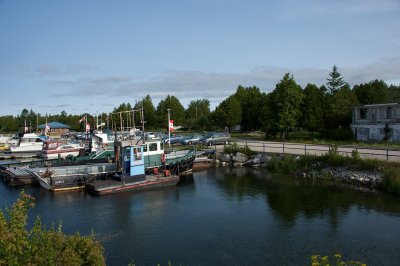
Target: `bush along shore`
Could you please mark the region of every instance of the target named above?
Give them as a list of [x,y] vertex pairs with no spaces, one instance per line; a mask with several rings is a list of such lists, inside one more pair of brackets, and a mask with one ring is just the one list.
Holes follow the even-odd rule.
[[338,154],[337,150],[333,149],[328,153],[323,156],[303,155],[282,155],[262,153],[256,153],[247,147],[238,147],[234,142],[233,144],[225,146],[223,152],[216,154],[216,164],[221,165],[231,165],[239,167],[245,166],[252,167],[260,167],[269,169],[273,171],[288,173],[301,178],[306,178],[330,180],[336,183],[344,184],[359,188],[366,188],[376,190],[381,190],[392,193],[400,194],[400,163],[396,162],[391,162],[374,159],[361,159],[357,152],[353,152],[351,156],[345,156]]

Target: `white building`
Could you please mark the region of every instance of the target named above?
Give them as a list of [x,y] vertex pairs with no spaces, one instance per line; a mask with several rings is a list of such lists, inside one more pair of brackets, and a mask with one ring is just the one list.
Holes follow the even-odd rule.
[[387,140],[393,142],[400,142],[400,104],[396,103],[388,103],[386,104],[373,104],[358,106],[353,108],[351,129],[358,140],[365,141],[378,141]]

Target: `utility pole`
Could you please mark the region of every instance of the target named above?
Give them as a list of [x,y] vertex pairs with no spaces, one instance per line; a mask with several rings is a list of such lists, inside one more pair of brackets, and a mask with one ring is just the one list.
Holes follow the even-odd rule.
[[143,144],[145,144],[145,126],[144,128],[145,123],[144,116],[143,105],[141,109],[142,125],[142,131],[143,129],[142,134]]

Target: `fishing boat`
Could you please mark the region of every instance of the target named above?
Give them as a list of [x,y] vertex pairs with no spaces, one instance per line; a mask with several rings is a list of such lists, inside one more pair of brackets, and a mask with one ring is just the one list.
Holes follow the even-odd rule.
[[[132,140],[122,140],[115,142],[115,172],[110,179],[104,180],[98,180],[94,179],[86,184],[87,191],[96,195],[101,195],[126,191],[139,190],[145,190],[176,185],[179,181],[181,176],[191,172],[195,155],[194,151],[189,151],[183,156],[172,158],[168,163],[165,153],[158,157],[162,164],[151,166],[151,157],[149,157],[150,152],[148,144],[139,145]],[[147,168],[145,157],[148,157]],[[159,145],[160,141],[154,143]]]
[[53,159],[71,157],[76,157],[81,154],[84,154],[85,150],[84,152],[85,147],[81,144],[80,143],[66,142],[59,140],[50,140],[44,142],[42,152],[42,157],[46,159]]
[[14,144],[10,145],[10,152],[14,153],[21,152],[37,152],[37,153],[42,151],[43,145],[45,138],[44,138],[33,133],[27,133],[22,136],[17,144]]
[[113,172],[115,165],[111,162],[109,163],[90,163],[78,165],[62,166],[50,167],[36,168],[32,170],[28,170],[37,180],[42,188],[53,192],[71,190],[81,189],[85,187],[87,180],[91,178],[101,178]]

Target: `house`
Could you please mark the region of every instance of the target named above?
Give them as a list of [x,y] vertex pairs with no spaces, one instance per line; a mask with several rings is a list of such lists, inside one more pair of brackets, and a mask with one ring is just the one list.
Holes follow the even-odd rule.
[[[67,125],[57,122],[49,122],[47,124],[49,128],[48,131],[50,135],[61,135],[69,131],[71,127]],[[45,134],[46,123],[41,125],[39,125],[38,128],[39,129],[41,134]]]
[[393,142],[400,142],[400,103],[387,103],[385,104],[371,104],[359,106],[353,108],[352,121],[351,128],[357,140],[366,141],[378,141],[387,140]]

